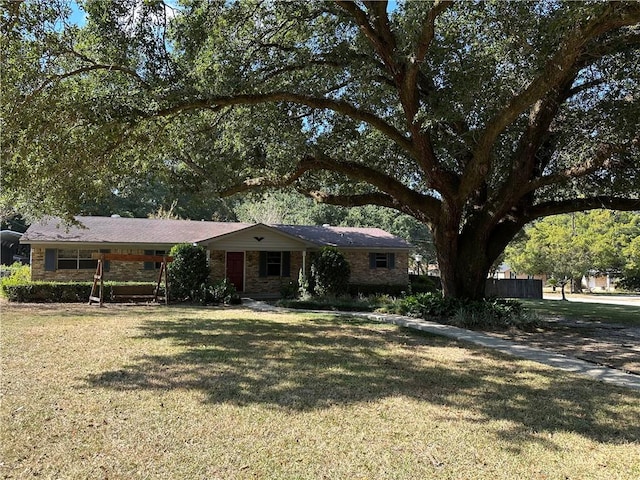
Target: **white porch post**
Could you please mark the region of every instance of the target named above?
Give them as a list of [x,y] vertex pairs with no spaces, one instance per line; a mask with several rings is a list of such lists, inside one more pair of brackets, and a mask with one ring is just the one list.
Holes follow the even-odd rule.
[[306,249],[302,251],[302,266],[303,276],[306,277]]

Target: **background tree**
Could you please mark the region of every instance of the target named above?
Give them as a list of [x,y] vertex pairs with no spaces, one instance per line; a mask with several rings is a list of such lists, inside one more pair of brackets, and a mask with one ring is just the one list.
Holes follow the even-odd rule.
[[623,272],[623,277],[620,283],[623,288],[635,291],[640,291],[640,234],[634,237],[624,249],[624,253],[627,259]]
[[277,192],[261,192],[253,195],[249,195],[237,202],[234,211],[239,221],[254,223],[277,224],[313,225],[329,224],[334,225],[340,225],[347,213],[346,209],[324,204],[320,204],[296,192],[275,191]]
[[615,212],[603,210],[596,210],[589,212],[560,215],[543,219],[525,229],[525,234],[508,246],[505,252],[505,262],[519,273],[533,274],[545,274],[554,278],[562,284],[571,279],[575,280],[574,284],[579,290],[582,277],[592,274],[606,274],[614,277],[627,276],[634,276],[635,266],[634,246],[640,236],[640,214],[633,212]]
[[507,244],[525,224],[545,216],[597,208],[636,210],[640,209],[639,144],[640,63],[639,2],[399,2],[392,7],[386,2],[231,2],[185,1],[172,8],[157,0],[85,0],[86,24],[80,26],[69,23],[70,7],[60,0],[29,0],[3,8],[2,119],[3,202],[35,215],[75,213],[86,200],[108,194],[122,179],[160,170],[196,176],[201,189],[229,196],[257,188],[291,188],[324,203],[351,207],[371,204],[395,209],[430,227],[437,252],[445,296],[481,298],[487,273]]
[[561,287],[562,299],[565,300],[565,285],[574,279],[580,282],[583,276],[587,274],[592,264],[590,253],[583,236],[577,236],[573,227],[573,221],[572,214],[548,218],[538,222],[526,231],[526,235],[518,242],[507,247],[505,254],[505,260],[515,271],[531,274],[545,274],[554,279]]

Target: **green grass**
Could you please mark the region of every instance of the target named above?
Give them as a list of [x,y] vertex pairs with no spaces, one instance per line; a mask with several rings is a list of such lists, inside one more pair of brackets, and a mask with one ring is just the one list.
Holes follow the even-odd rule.
[[592,322],[613,323],[631,326],[640,326],[640,306],[634,306],[618,305],[599,303],[590,303],[573,301],[551,300],[522,300],[522,304],[544,316],[555,316],[575,320],[580,320]]
[[1,478],[217,479],[359,479],[500,479],[529,478],[634,479],[640,477],[640,393],[608,385],[462,343],[384,325],[324,315],[259,313],[240,308],[212,308],[110,305],[103,309],[81,305],[30,305],[2,303],[2,401],[0,405],[0,474]]

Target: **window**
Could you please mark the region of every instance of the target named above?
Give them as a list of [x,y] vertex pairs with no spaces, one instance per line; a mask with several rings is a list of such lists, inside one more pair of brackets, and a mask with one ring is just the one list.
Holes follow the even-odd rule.
[[258,254],[260,255],[259,262],[259,276],[264,277],[271,276],[286,277],[290,277],[290,252],[286,251],[285,252],[275,251],[263,251]]
[[92,258],[93,251],[89,250],[71,249],[59,249],[57,252],[57,269],[61,270],[64,269],[96,269],[97,265],[97,260]]
[[388,258],[387,254],[376,253],[375,256],[375,268],[388,268]]
[[[144,267],[143,265],[144,270],[152,270],[156,269],[157,270],[161,268],[162,264],[162,262],[144,262]],[[150,255],[163,256],[168,254],[165,250],[145,250],[144,253],[146,255]]]
[[381,253],[373,252],[369,254],[369,263],[370,269],[395,269],[395,253]]
[[282,258],[282,252],[267,252],[267,276],[281,276]]

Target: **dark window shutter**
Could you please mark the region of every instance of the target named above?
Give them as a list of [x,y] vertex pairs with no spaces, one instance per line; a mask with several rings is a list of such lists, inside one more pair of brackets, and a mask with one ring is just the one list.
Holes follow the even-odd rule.
[[395,269],[395,253],[389,253],[388,256],[388,268],[391,269]]
[[263,251],[259,251],[259,276],[262,277],[266,277],[267,275],[267,252]]
[[369,253],[369,268],[371,269],[375,269],[376,267],[376,257],[375,253]]
[[45,252],[45,271],[56,271],[57,255],[57,250],[55,249],[46,249]]
[[[155,263],[153,262],[144,262],[143,270],[154,270],[155,268]],[[146,255],[153,255],[155,254],[154,250],[145,250],[144,253]]]
[[[108,272],[110,269],[110,261],[105,261],[103,265],[103,272]],[[101,248],[100,253],[110,253],[110,250],[108,249],[102,249]]]
[[291,275],[291,252],[287,251],[283,252],[282,253],[282,276],[285,277],[290,277]]

